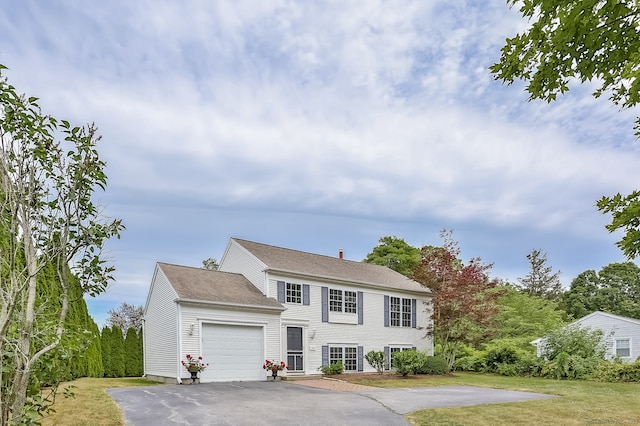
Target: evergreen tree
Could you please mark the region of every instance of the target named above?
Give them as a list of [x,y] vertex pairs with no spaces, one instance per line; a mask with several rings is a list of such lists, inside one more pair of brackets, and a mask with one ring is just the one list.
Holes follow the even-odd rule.
[[130,327],[127,331],[124,343],[125,355],[125,376],[130,377],[138,377],[142,375],[142,354],[140,344],[140,339],[139,335],[133,327]]
[[111,357],[113,377],[125,377],[125,351],[124,340],[122,332],[120,328],[114,325],[111,329]]
[[101,345],[101,351],[103,368],[104,372],[104,377],[115,377],[113,371],[112,360],[111,328],[106,326],[102,328],[100,343]]
[[91,317],[89,317],[90,322],[89,331],[91,334],[91,340],[86,351],[87,373],[87,377],[97,377],[95,378],[104,377],[105,372],[103,364],[100,332],[98,327]]
[[531,296],[536,296],[545,298],[549,300],[558,300],[562,294],[562,286],[559,278],[561,271],[553,272],[553,268],[547,265],[547,253],[543,254],[541,250],[534,249],[527,257],[530,263],[530,272],[523,278],[518,278],[519,284],[515,286],[521,291]]

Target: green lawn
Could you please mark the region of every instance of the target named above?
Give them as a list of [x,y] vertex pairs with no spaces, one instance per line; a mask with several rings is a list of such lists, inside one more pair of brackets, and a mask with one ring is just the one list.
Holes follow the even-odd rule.
[[[375,375],[371,376],[373,380],[357,380],[360,384],[383,387],[403,387],[465,385],[551,394],[558,397],[539,401],[484,405],[469,407],[421,410],[407,415],[408,420],[415,425],[529,425],[640,424],[640,383],[603,383],[584,381],[561,381],[545,379],[510,377],[469,373],[457,373],[446,377],[418,378],[404,378],[377,380]],[[130,378],[122,379],[97,379],[83,378],[70,383],[75,386],[75,398],[67,399],[59,395],[54,406],[56,412],[42,421],[43,425],[109,425],[120,426],[124,424],[122,413],[106,392],[106,388],[152,385],[158,384],[141,379]],[[348,379],[349,375],[343,374],[340,379]]]
[[[52,408],[56,411],[41,420],[43,426],[63,425],[68,426],[87,426],[91,425],[108,426],[124,426],[123,414],[117,405],[107,393],[106,388],[113,388],[157,385],[159,384],[142,378],[116,378],[112,379],[106,378],[81,378],[68,383],[61,384],[55,403]],[[75,398],[66,398],[62,396],[62,389],[70,385],[75,386],[70,390],[75,394]]]
[[493,404],[468,407],[420,410],[412,413],[406,417],[414,425],[552,425],[617,424],[640,424],[640,383],[603,383],[587,381],[567,381],[533,378],[510,377],[473,373],[457,373],[453,376],[421,379],[414,378],[394,380],[359,380],[360,384],[383,387],[407,387],[432,386],[466,385],[551,394],[557,398],[517,403]]

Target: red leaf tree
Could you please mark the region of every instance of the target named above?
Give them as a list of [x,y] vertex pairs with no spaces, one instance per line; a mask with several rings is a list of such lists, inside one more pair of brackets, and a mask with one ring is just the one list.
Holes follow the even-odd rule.
[[496,288],[499,281],[488,276],[493,264],[484,264],[480,258],[473,258],[465,265],[459,258],[460,250],[457,243],[452,237],[452,231],[443,230],[440,234],[444,241],[443,247],[424,246],[421,250],[421,261],[414,271],[413,279],[433,290],[432,309],[433,328],[428,333],[433,336],[436,344],[440,344],[450,369],[453,367],[458,350],[465,344],[476,346],[492,337],[496,330],[494,320],[498,311],[496,300],[501,293]]

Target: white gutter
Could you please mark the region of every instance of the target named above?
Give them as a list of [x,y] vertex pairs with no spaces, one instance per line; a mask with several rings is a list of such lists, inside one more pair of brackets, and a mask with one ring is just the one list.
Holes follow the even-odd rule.
[[281,306],[271,306],[243,304],[239,304],[235,303],[227,302],[205,301],[200,299],[194,299],[178,298],[173,301],[179,305],[182,303],[188,303],[204,305],[211,306],[215,306],[231,308],[238,309],[238,308],[243,309],[261,310],[272,311],[282,311],[287,310]]

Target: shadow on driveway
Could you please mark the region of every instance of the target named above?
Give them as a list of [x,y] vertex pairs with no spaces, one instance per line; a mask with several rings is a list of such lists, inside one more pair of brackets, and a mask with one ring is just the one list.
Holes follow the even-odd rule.
[[383,389],[375,388],[345,392],[298,385],[284,382],[235,382],[108,389],[107,391],[123,411],[127,425],[137,426],[190,425],[364,425],[408,425],[403,415],[419,409],[534,400],[552,397],[548,395],[463,386],[420,388]]

